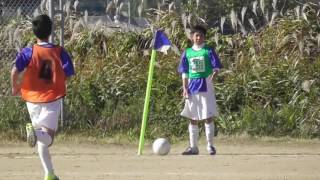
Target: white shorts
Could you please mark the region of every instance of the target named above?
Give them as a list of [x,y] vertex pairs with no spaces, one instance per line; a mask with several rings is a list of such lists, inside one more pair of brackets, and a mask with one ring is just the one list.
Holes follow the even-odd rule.
[[217,117],[218,115],[215,93],[212,81],[208,78],[206,78],[207,87],[207,91],[205,92],[201,92],[193,95],[189,95],[189,98],[185,100],[185,105],[183,110],[180,115],[188,118],[192,120],[203,120],[208,119],[212,117]]
[[35,103],[27,102],[27,108],[33,125],[35,129],[39,129],[42,127],[44,127],[57,131],[58,127],[58,119],[60,114],[61,104],[62,99],[61,99],[56,100],[56,101],[48,103]]

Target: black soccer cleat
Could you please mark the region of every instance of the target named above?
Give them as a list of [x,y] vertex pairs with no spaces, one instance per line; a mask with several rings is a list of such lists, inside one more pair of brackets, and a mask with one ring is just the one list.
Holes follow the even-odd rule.
[[189,147],[181,154],[184,155],[198,155],[199,153],[199,149],[197,147],[193,148]]
[[208,149],[209,154],[212,155],[216,155],[216,151],[215,147],[211,146],[209,146]]

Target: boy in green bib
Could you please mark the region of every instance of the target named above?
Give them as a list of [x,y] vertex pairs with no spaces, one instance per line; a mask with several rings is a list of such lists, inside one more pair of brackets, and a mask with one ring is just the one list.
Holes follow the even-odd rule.
[[178,71],[182,74],[183,92],[183,96],[185,99],[185,105],[181,115],[189,119],[189,127],[188,125],[190,145],[182,154],[185,155],[198,155],[199,151],[198,147],[199,131],[198,122],[205,122],[205,129],[207,144],[207,150],[210,155],[216,155],[216,150],[213,143],[214,133],[214,126],[213,119],[218,116],[215,94],[213,82],[218,73],[221,66],[219,58],[213,49],[209,47],[205,44],[206,29],[199,25],[195,25],[191,31],[191,39],[193,43],[192,48],[187,48],[182,55]]

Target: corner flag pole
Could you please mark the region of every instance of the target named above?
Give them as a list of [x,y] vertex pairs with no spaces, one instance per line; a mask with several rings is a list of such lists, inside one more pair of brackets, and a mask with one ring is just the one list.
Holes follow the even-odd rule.
[[153,74],[156,56],[156,51],[158,51],[162,52],[166,54],[168,49],[170,48],[171,43],[165,34],[162,30],[157,30],[154,36],[153,46],[152,51],[150,63],[149,67],[148,78],[144,107],[143,114],[141,129],[140,136],[138,155],[141,155],[143,150],[144,144],[144,139],[147,122],[149,110],[149,106],[151,90],[153,78]]
[[152,51],[150,63],[149,68],[148,78],[147,85],[145,100],[143,114],[141,129],[140,136],[139,147],[138,151],[138,155],[141,155],[143,150],[144,144],[144,138],[147,121],[149,110],[149,106],[151,90],[153,78],[153,74],[155,61],[156,55],[156,51],[153,47]]

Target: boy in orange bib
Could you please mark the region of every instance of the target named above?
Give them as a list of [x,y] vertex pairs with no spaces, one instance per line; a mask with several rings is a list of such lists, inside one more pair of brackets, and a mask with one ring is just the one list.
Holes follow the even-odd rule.
[[[19,52],[15,60],[15,64],[11,73],[12,95],[17,95],[21,93],[22,99],[26,101],[28,111],[32,122],[26,125],[27,139],[29,146],[34,147],[37,143],[38,152],[45,174],[45,180],[58,180],[59,178],[54,174],[53,167],[48,147],[52,145],[55,133],[57,130],[62,98],[66,95],[66,78],[75,74],[73,65],[70,57],[66,51],[60,46],[54,45],[47,42],[52,30],[52,20],[46,15],[39,15],[32,20],[32,28],[37,40],[37,44],[33,45],[33,47],[26,47]],[[19,75],[22,75],[22,82],[19,81]]]

